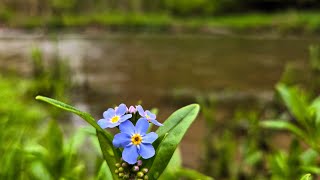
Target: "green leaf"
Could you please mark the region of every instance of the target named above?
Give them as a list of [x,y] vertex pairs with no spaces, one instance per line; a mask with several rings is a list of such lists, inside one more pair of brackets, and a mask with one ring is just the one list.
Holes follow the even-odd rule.
[[39,100],[46,102],[57,107],[62,109],[73,113],[81,117],[82,118],[92,126],[96,129],[102,131],[104,130],[97,124],[95,120],[89,113],[83,112],[79,110],[74,107],[59,101],[54,99],[42,96],[37,96],[36,99]]
[[[107,163],[107,165],[110,169],[111,172],[113,172],[117,169],[116,168],[115,164],[120,160],[121,156],[120,150],[119,149],[115,149],[113,145],[112,144],[112,136],[111,138],[106,136],[105,134],[100,131],[96,131],[102,152],[104,158]],[[114,173],[112,173],[113,177],[114,180],[118,180],[118,176]]]
[[[177,147],[186,132],[192,123],[195,119],[200,109],[198,104],[191,104],[176,111],[164,122],[164,126],[161,126],[156,132],[159,136],[157,142],[155,142],[156,154],[151,160],[150,158],[148,163],[149,172],[149,176],[153,179],[157,179],[162,173],[167,166]],[[156,147],[157,143],[160,145]],[[168,135],[165,137],[166,133]]]
[[261,126],[265,128],[275,129],[282,130],[287,130],[293,133],[299,137],[305,139],[306,139],[303,131],[299,128],[291,123],[281,120],[268,120],[260,123]]
[[[192,119],[191,124],[197,115],[199,111],[199,105],[197,104],[192,104],[190,105],[189,105],[179,109],[172,114],[170,116],[163,124],[164,126],[159,127],[156,132],[157,133],[159,137],[164,136],[164,134],[168,133],[177,126],[183,121],[185,122],[186,121],[185,118]],[[192,118],[188,117],[191,116],[192,116]]]
[[306,101],[306,97],[300,92],[299,92],[297,88],[291,87],[287,87],[286,85],[282,84],[278,84],[276,88],[277,88],[277,90],[280,94],[282,98],[285,103],[286,107],[288,108],[290,112],[302,125],[306,126],[306,120],[307,120],[309,116],[307,106],[308,108],[308,105]]
[[312,178],[311,173],[310,175],[309,173],[304,175],[299,179],[302,180],[312,180]]
[[175,179],[179,179],[179,177],[177,177],[177,171],[181,168],[182,164],[181,156],[179,147],[177,148],[174,153],[169,163],[164,171],[159,178],[159,180]]

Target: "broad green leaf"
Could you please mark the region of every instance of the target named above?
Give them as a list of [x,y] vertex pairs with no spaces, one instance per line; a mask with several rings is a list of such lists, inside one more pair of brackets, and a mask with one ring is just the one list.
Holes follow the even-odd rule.
[[312,180],[312,178],[311,174],[307,174],[303,175],[300,179],[301,180]]
[[[113,145],[112,144],[112,139],[109,138],[105,136],[105,134],[97,130],[96,132],[99,141],[103,156],[107,163],[107,165],[110,169],[111,172],[113,172],[117,169],[116,168],[115,164],[120,160],[121,156],[119,149],[115,149]],[[118,176],[114,173],[112,173],[113,177],[114,180],[118,180]]]
[[306,139],[303,131],[299,128],[291,123],[287,122],[283,120],[268,120],[260,123],[261,126],[265,128],[275,129],[282,130],[287,130],[293,133],[299,137],[305,139]]
[[198,180],[213,180],[213,178],[205,175],[194,170],[186,168],[181,168],[177,171],[177,175],[180,177],[185,177],[189,179]]
[[98,130],[99,130],[103,131],[101,127],[97,124],[95,120],[89,113],[83,112],[79,110],[74,107],[59,101],[54,99],[42,96],[37,96],[36,99],[39,100],[46,102],[57,107],[73,113],[81,117],[82,118],[92,126]]
[[291,87],[290,88],[285,85],[281,84],[278,84],[276,88],[277,88],[277,90],[280,94],[282,98],[285,103],[286,107],[288,108],[290,112],[302,125],[306,126],[306,121],[308,118],[308,108],[307,110],[308,105],[303,94],[299,93],[298,89]]
[[[199,111],[199,105],[195,104],[191,104],[176,111],[164,122],[164,126],[161,126],[156,132],[159,136],[158,141],[162,141],[156,149],[156,154],[153,158],[149,160],[148,165],[152,164],[151,167],[149,165],[149,176],[152,179],[157,179],[162,173],[168,164],[182,138],[192,123],[195,119]],[[159,137],[164,137],[167,132],[169,134],[163,139]]]
[[189,105],[179,109],[169,116],[169,117],[163,124],[164,126],[159,127],[156,132],[157,133],[159,137],[163,136],[178,125],[181,121],[184,121],[185,123],[185,118],[191,119],[187,116],[192,116],[195,114],[194,118],[198,113],[199,109],[199,105],[197,104],[192,104],[190,105]]
[[182,166],[182,162],[181,157],[180,150],[181,149],[177,148],[174,153],[169,163],[164,171],[159,178],[159,180],[175,179],[179,179],[178,175],[177,177],[177,172],[180,168]]

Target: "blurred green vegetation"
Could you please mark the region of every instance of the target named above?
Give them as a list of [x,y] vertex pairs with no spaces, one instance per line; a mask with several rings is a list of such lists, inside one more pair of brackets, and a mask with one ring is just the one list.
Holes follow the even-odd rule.
[[[39,93],[61,98],[68,99],[67,91],[71,88],[67,77],[63,77],[67,71],[68,67],[62,62],[58,54],[52,63],[56,66],[52,68],[45,67],[41,51],[35,47],[30,54],[33,61],[33,76],[22,78],[12,73],[4,73],[0,75],[0,97],[3,101],[0,106],[0,162],[3,166],[0,169],[0,179],[39,179],[43,180],[66,179],[92,179],[96,178],[91,171],[98,171],[99,167],[102,162],[100,149],[96,138],[91,137],[89,131],[84,129],[74,130],[69,128],[72,126],[65,115],[55,110],[49,111],[40,104],[35,101],[34,95]],[[85,151],[84,144],[91,143],[94,149],[89,156]],[[65,119],[64,128],[60,127],[55,120],[62,120]],[[68,126],[68,133],[63,132]]]
[[[198,101],[201,105],[202,109],[202,115],[205,120],[206,133],[204,139],[205,149],[203,159],[203,170],[217,179],[230,179],[234,180],[247,179],[251,180],[259,179],[286,180],[297,179],[307,173],[311,173],[313,177],[320,178],[319,143],[319,119],[320,115],[319,96],[319,77],[318,63],[320,62],[319,49],[319,45],[311,45],[309,49],[310,51],[309,64],[305,67],[299,67],[294,64],[288,64],[279,83],[276,87],[276,92],[271,102],[265,103],[238,104],[234,107],[228,108],[228,115],[221,117],[221,113],[217,102],[214,98],[202,97],[198,97]],[[301,68],[307,68],[309,72],[301,76]]]
[[251,1],[231,0],[157,0],[152,2],[145,0],[122,1],[106,0],[83,1],[71,0],[31,0],[27,1],[15,0],[8,1],[0,0],[0,24],[10,27],[17,28],[44,28],[50,30],[65,28],[83,28],[88,27],[105,28],[113,30],[124,30],[129,31],[133,30],[156,31],[193,31],[210,32],[210,29],[223,28],[239,31],[275,31],[281,33],[318,33],[320,30],[320,2],[315,0],[304,1],[296,0],[291,1],[285,0],[279,1],[249,0]]

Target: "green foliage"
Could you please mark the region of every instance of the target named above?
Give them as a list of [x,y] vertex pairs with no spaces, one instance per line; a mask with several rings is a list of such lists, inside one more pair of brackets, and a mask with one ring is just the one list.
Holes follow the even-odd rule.
[[288,130],[294,134],[306,143],[312,148],[320,153],[320,147],[317,142],[319,142],[320,136],[318,129],[320,128],[319,113],[320,113],[319,98],[315,99],[313,102],[309,103],[307,96],[300,91],[294,87],[288,87],[284,85],[280,84],[276,87],[280,95],[289,111],[296,121],[297,122],[289,122],[280,120],[274,121],[268,121],[262,122],[262,126],[269,128]]
[[26,142],[26,137],[29,136],[34,137],[33,129],[38,127],[40,119],[44,118],[48,113],[40,107],[31,102],[24,96],[26,92],[26,88],[30,88],[32,82],[28,81],[22,81],[15,78],[11,78],[11,79],[0,76],[0,97],[4,103],[0,103],[0,152],[1,156],[0,158],[0,162],[3,166],[0,169],[0,179],[14,179],[23,177],[25,174],[23,170],[26,165],[26,157],[23,152],[23,148]]
[[107,164],[105,160],[101,165],[100,169],[95,179],[96,180],[100,180],[111,179],[113,178],[110,169],[109,169]]
[[283,151],[278,151],[273,153],[268,156],[268,160],[270,168],[271,173],[272,171],[271,179],[296,179],[294,178],[298,177],[302,176],[300,175],[311,171],[308,170],[311,168],[305,168],[308,167],[316,167],[317,165],[315,161],[310,161],[309,157],[310,158],[315,158],[316,154],[313,153],[315,152],[309,149],[304,151],[297,140],[293,140],[290,145],[289,152],[287,153]]
[[158,178],[159,180],[174,179],[178,179],[179,177],[177,173],[182,166],[182,162],[180,150],[181,149],[177,148],[174,153],[166,168],[159,178]]
[[30,167],[27,168],[31,173],[33,177],[40,179],[57,179],[61,178],[72,179],[79,179],[84,173],[85,168],[85,164],[81,161],[79,157],[76,153],[80,147],[83,143],[86,135],[84,131],[80,130],[75,133],[70,139],[65,139],[61,129],[55,121],[51,121],[45,134],[35,142],[31,142],[27,144],[24,150],[28,158],[28,163]]
[[205,146],[205,150],[203,162],[203,167],[205,172],[209,172],[209,175],[219,179],[266,179],[265,161],[266,145],[269,139],[259,125],[259,120],[260,112],[252,109],[248,110],[242,108],[241,106],[232,113],[234,117],[230,120],[229,118],[219,119],[217,107],[213,99],[205,101],[203,98],[199,98],[203,115],[205,124],[205,136],[203,142]]
[[[170,162],[174,164],[178,164],[179,162],[177,155],[173,155],[176,149],[182,138],[192,123],[195,119],[199,111],[199,105],[195,104],[191,105],[187,106],[180,109],[175,112],[165,121],[164,126],[161,126],[156,132],[159,136],[159,137],[154,144],[156,151],[156,155],[152,158],[147,160],[145,167],[149,169],[148,176],[156,180],[163,172],[167,167]],[[116,168],[114,164],[120,160],[120,153],[119,149],[114,149],[112,142],[113,136],[108,132],[101,129],[97,124],[90,114],[81,111],[71,106],[61,102],[54,99],[49,98],[41,96],[37,96],[36,99],[43,101],[62,109],[73,113],[81,117],[93,127],[96,129],[96,134],[99,140],[101,150],[109,168],[110,172],[114,172]],[[180,168],[175,173],[184,172],[184,176],[189,177],[206,177],[206,179],[210,179],[210,178],[191,170]],[[118,176],[114,173],[112,173],[113,179],[118,179]],[[170,168],[169,170],[168,170],[170,175]]]
[[164,126],[159,127],[156,132],[159,137],[156,141],[154,145],[157,153],[154,157],[149,160],[146,167],[150,169],[148,174],[155,179],[159,177],[166,167],[169,162],[175,151],[175,150],[193,121],[194,121],[199,111],[199,105],[193,104],[182,108],[173,113],[164,123]]
[[[89,177],[87,173],[87,166],[84,162],[85,158],[80,158],[79,150],[84,142],[87,133],[81,130],[77,131],[69,137],[64,136],[61,129],[55,121],[48,121],[47,118],[51,117],[52,112],[46,110],[30,98],[29,94],[35,82],[34,80],[18,79],[14,77],[5,77],[0,76],[0,97],[5,103],[0,104],[0,154],[1,152],[0,162],[3,166],[0,169],[0,179],[42,179],[46,180],[61,179],[79,179],[82,177]],[[93,157],[99,154],[91,154],[91,162]]]
[[[113,136],[107,131],[105,131],[99,126],[91,115],[85,112],[83,112],[77,109],[76,108],[61,102],[54,99],[49,98],[41,96],[37,96],[36,99],[39,100],[46,102],[59,108],[73,113],[81,117],[93,127],[96,129],[97,136],[99,140],[102,152],[105,159],[111,172],[115,172],[114,171],[116,167],[113,165],[120,160],[120,153],[119,149],[114,148],[113,144],[112,143]],[[113,178],[116,179],[118,178],[117,175],[113,173]]]
[[311,174],[307,174],[303,175],[300,179],[301,180],[312,180],[312,178]]
[[3,22],[9,22],[12,17],[12,11],[11,11],[8,9],[0,6],[0,21]]

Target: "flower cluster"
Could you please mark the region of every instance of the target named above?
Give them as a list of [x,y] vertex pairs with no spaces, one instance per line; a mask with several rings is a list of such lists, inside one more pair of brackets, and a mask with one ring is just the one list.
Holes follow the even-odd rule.
[[142,168],[142,164],[143,164],[141,160],[139,160],[133,165],[131,165],[121,160],[120,162],[115,164],[116,167],[115,174],[117,174],[119,178],[126,179],[130,179],[135,180],[133,179],[142,180],[148,180],[149,178],[147,174],[149,170],[146,168]]
[[[154,132],[148,132],[151,123],[158,126],[162,126],[162,124],[156,120],[156,115],[148,110],[145,111],[140,105],[136,106],[130,106],[128,109],[125,104],[121,104],[114,108],[109,108],[103,114],[103,118],[98,121],[99,126],[102,128],[113,128],[118,126],[120,133],[116,134],[113,140],[113,145],[117,148],[123,148],[122,155],[122,160],[126,162],[123,164],[125,167],[119,166],[116,173],[122,177],[132,177],[132,172],[130,175],[130,172],[126,173],[123,171],[128,165],[132,171],[137,173],[134,175],[138,178],[141,176],[148,177],[144,175],[148,171],[146,170],[139,172],[139,166],[134,165],[140,162],[139,158],[145,159],[149,159],[155,155],[155,150],[152,144],[159,136]],[[134,170],[138,168],[138,170]]]

